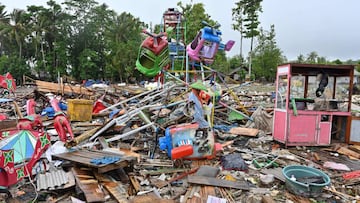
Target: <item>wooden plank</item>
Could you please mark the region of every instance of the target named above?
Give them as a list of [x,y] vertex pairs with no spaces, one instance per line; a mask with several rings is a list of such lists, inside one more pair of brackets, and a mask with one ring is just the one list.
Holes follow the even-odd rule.
[[[85,165],[89,167],[97,169],[98,173],[103,173],[119,168],[125,167],[129,165],[130,164],[132,164],[135,159],[134,157],[123,156],[113,153],[101,151],[87,150],[78,150],[80,151],[76,151],[59,154],[52,155],[54,159],[60,159],[67,160]],[[102,158],[107,156],[113,156],[120,157],[120,160],[114,163],[104,164],[99,165],[91,163],[91,160],[95,158]]]
[[173,203],[177,202],[175,200],[167,199],[162,199],[157,196],[152,192],[153,193],[151,193],[144,195],[138,195],[131,199],[130,203]]
[[137,162],[140,162],[141,160],[142,155],[131,150],[127,149],[117,149],[121,152],[122,152],[127,156],[133,157],[137,159]]
[[360,198],[356,196],[352,196],[338,191],[333,187],[335,186],[332,186],[328,188],[324,188],[324,190],[331,192],[336,195],[340,197],[344,200],[346,200],[346,202],[354,202],[352,201],[356,200],[356,202],[360,201]]
[[200,176],[188,176],[188,182],[190,183],[204,185],[220,187],[231,188],[239,189],[244,190],[249,190],[253,189],[245,182],[243,180],[242,182],[238,181],[236,182],[219,179],[210,177]]
[[[66,147],[72,147],[77,145],[84,140],[87,139],[93,135],[96,131],[100,129],[100,127],[97,127],[90,130],[88,130],[84,132],[83,131],[81,135],[77,136],[72,140],[66,143]],[[75,128],[78,129],[78,128],[79,127]],[[74,128],[73,131],[75,130]]]
[[128,203],[128,201],[126,197],[128,196],[124,190],[124,188],[120,185],[117,183],[105,183],[104,185],[105,187],[114,198],[120,203]]
[[229,133],[239,135],[251,136],[253,137],[257,136],[257,135],[259,131],[258,129],[251,128],[235,127],[234,127],[229,130]]
[[266,195],[262,196],[262,198],[261,202],[264,203],[276,203],[271,196],[264,196]]
[[140,186],[141,188],[140,184],[134,176],[129,176],[130,181],[132,186],[133,186],[133,189],[135,190],[135,194],[136,193],[140,191]]
[[60,86],[58,83],[47,82],[39,80],[35,80],[35,83],[39,91],[48,92],[52,92],[57,94],[62,93],[73,93],[87,95],[93,95],[93,91],[92,91],[89,89],[79,86],[73,86],[68,84]]
[[0,129],[3,131],[9,130],[13,130],[17,129],[16,124],[17,126],[18,120],[16,119],[13,119],[9,120],[4,120],[0,122]]
[[192,169],[189,171],[183,173],[170,179],[170,180],[164,182],[164,184],[159,186],[158,188],[160,188],[164,187],[169,184],[170,184],[175,181],[182,179],[190,174],[192,174],[198,171],[199,167]]
[[348,156],[353,157],[357,159],[360,159],[360,154],[356,152],[345,147],[340,147],[336,150],[339,154],[343,154]]
[[171,174],[176,173],[189,171],[189,169],[187,168],[162,168],[164,169],[152,170],[153,171],[146,170],[142,170],[139,172],[142,176],[146,176],[148,175],[152,176],[156,175],[160,175],[164,173],[165,174]]
[[122,157],[121,155],[113,153],[108,153],[105,151],[100,151],[96,152],[94,151],[90,151],[86,150],[88,151],[83,152],[85,151],[75,151],[68,155],[76,157],[80,156],[79,157],[89,158],[90,160],[96,158],[102,158],[106,156],[113,156]]
[[[77,186],[83,191],[85,198],[87,202],[105,202],[105,195],[99,187],[98,183],[94,176],[90,173],[92,171],[82,170],[76,167],[74,167],[71,169],[74,175],[76,182]],[[93,178],[90,179],[88,178],[82,178],[78,175],[85,175]]]
[[127,160],[123,160],[123,161],[118,162],[106,165],[98,168],[98,172],[101,173],[106,173],[106,172],[120,168],[126,167],[130,164],[129,163]]
[[129,195],[127,193],[127,188],[119,182],[112,180],[107,176],[103,174],[97,173],[95,173],[95,177],[119,203],[127,203],[128,201],[127,199]]
[[89,159],[90,160],[94,158],[101,158],[107,156],[113,156],[122,157],[121,155],[114,153],[104,151],[84,150],[80,150],[76,151],[68,152],[54,155],[52,156],[63,158],[65,159],[70,158],[76,158],[81,157],[85,159]]

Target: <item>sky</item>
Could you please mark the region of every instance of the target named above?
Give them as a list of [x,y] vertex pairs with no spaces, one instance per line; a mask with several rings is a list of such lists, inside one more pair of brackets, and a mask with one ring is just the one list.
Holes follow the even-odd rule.
[[[360,60],[360,27],[358,26],[360,1],[358,0],[263,0],[262,5],[263,12],[259,15],[260,25],[264,30],[270,30],[271,25],[275,25],[276,39],[277,44],[288,60],[295,60],[301,54],[306,57],[309,53],[315,51],[319,56],[323,56],[328,60],[333,60],[338,59],[345,61],[350,59],[355,60]],[[96,0],[97,2],[107,4],[109,8],[114,10],[119,14],[123,12],[128,12],[149,25],[150,21],[153,25],[161,23],[163,13],[169,8],[177,8],[177,3],[181,0]],[[225,42],[229,40],[235,40],[235,44],[231,51],[226,54],[229,57],[240,54],[240,35],[238,31],[232,30],[232,9],[238,0],[224,0],[220,1],[212,0],[183,0],[183,5],[191,3],[203,3],[207,13],[214,20],[221,24],[222,40]],[[10,11],[15,8],[24,9],[29,5],[46,5],[47,0],[2,0],[1,3]],[[243,54],[250,52],[250,39],[243,39]],[[64,2],[61,0],[55,0],[59,3]]]

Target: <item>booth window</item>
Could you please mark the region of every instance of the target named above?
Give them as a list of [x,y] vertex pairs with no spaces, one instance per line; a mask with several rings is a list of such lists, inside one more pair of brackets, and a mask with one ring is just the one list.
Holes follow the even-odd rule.
[[278,87],[276,99],[277,103],[277,108],[282,109],[286,109],[286,100],[288,89],[288,82],[287,75],[280,75],[278,81]]

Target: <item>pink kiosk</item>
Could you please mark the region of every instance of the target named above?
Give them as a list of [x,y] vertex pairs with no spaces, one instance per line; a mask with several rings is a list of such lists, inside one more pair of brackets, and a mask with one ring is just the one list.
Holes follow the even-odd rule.
[[353,85],[354,65],[331,65],[309,64],[295,64],[291,63],[281,65],[277,67],[276,85],[276,95],[273,122],[273,139],[279,142],[283,143],[287,146],[323,146],[328,145],[334,142],[349,142],[350,128],[351,124],[351,100]]

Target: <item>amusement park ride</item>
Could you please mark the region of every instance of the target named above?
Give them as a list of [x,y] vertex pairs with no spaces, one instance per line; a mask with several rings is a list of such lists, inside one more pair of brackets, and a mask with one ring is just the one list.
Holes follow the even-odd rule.
[[[33,166],[37,163],[41,156],[50,145],[50,138],[44,129],[42,122],[38,115],[35,114],[35,107],[30,99],[28,102],[27,116],[23,117],[20,111],[15,112],[19,118],[11,120],[5,116],[1,118],[0,122],[1,126],[0,133],[0,186],[7,187],[16,183],[25,177],[31,176]],[[0,83],[2,88],[11,93],[14,93],[16,86],[13,78],[9,72],[4,76],[0,76]],[[0,103],[4,105],[8,105],[8,103],[13,102],[16,111],[18,108],[16,102],[11,99],[5,98],[1,98]],[[6,126],[6,124],[13,123],[10,121],[16,121],[17,126]]]
[[[149,33],[148,31],[143,31],[147,36],[140,46],[138,57],[136,63],[137,70],[148,77],[155,77],[159,85],[167,79],[174,79],[191,87],[194,100],[198,100],[201,102],[194,102],[200,106],[197,111],[209,102],[217,102],[217,98],[221,97],[221,86],[215,82],[217,78],[224,82],[219,73],[207,66],[212,65],[219,50],[230,51],[234,43],[233,39],[224,44],[221,38],[222,33],[219,29],[220,25],[211,26],[210,24],[204,21],[201,23],[205,26],[198,31],[197,35],[190,43],[186,45],[186,22],[181,12],[173,8],[169,8],[163,15],[162,31],[158,34]],[[159,139],[160,150],[167,150],[168,154],[172,159],[185,158],[192,159],[213,157],[215,151],[214,134],[211,120],[208,115],[209,128],[203,128],[200,122],[188,123],[171,126],[166,129],[165,136]],[[201,73],[201,80],[197,80],[196,73]],[[190,80],[189,73],[194,73],[194,77]],[[180,79],[177,75],[182,74],[186,78]],[[205,77],[205,72],[210,73],[209,77]],[[194,86],[188,83],[193,83],[197,82]],[[204,117],[203,114],[197,117]],[[203,103],[204,99],[208,102]],[[191,65],[192,71],[189,71]]]
[[190,79],[188,75],[189,71],[189,66],[200,66],[202,70],[196,72],[204,73],[202,65],[210,65],[213,63],[218,50],[230,51],[235,42],[231,39],[224,45],[221,38],[222,33],[219,29],[220,25],[211,26],[211,25],[204,21],[202,22],[204,26],[198,33],[191,43],[185,46],[186,24],[185,19],[180,12],[170,7],[163,15],[163,30],[158,34],[154,34],[145,30],[143,31],[147,36],[140,46],[138,57],[136,61],[136,68],[143,74],[148,77],[161,76],[165,73],[169,77],[174,77],[170,75],[177,66],[176,62],[180,62],[182,68],[179,72],[186,74],[185,82],[188,83]]

